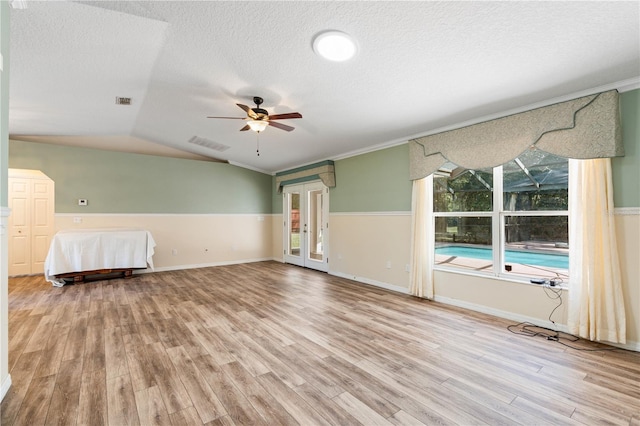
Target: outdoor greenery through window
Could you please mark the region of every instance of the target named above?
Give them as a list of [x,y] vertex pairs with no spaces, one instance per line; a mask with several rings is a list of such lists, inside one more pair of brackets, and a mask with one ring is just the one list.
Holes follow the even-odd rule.
[[491,169],[468,170],[447,162],[433,177],[433,205],[435,248],[435,266],[447,268],[455,268],[492,274],[496,276],[511,276],[516,275],[533,278],[568,278],[568,160],[533,148],[507,164]]

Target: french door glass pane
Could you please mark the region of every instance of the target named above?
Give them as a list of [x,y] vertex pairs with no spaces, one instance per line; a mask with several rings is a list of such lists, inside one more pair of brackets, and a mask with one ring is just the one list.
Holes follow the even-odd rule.
[[322,225],[323,221],[322,214],[323,210],[322,197],[322,190],[313,190],[308,192],[309,213],[308,224],[309,222],[307,235],[308,241],[308,256],[310,260],[323,261],[323,230]]
[[290,227],[289,244],[289,255],[300,256],[300,193],[289,193],[289,206],[290,216],[289,220],[291,225]]

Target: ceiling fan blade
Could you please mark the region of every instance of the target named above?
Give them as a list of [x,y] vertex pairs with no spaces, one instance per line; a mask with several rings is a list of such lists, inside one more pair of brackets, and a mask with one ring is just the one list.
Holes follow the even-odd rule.
[[301,114],[297,112],[291,112],[293,113],[289,113],[270,115],[269,118],[271,120],[292,119],[302,118]]
[[245,131],[250,130],[250,126],[249,125],[245,125],[244,127],[239,130],[241,131]]
[[249,117],[255,120],[256,119],[258,119],[258,115],[249,107],[245,105],[237,103],[236,105],[245,111]]
[[289,132],[295,129],[294,128],[294,127],[275,122],[269,121],[269,125],[275,127]]
[[239,119],[243,120],[247,117],[235,117],[217,116],[208,116],[207,118],[225,119]]

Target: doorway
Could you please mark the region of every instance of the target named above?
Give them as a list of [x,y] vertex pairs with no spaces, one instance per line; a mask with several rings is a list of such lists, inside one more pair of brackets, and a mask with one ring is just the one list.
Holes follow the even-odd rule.
[[34,170],[8,169],[8,203],[11,210],[8,222],[8,276],[39,274],[44,272],[44,265],[52,236],[54,232],[54,182],[42,172]]
[[321,182],[313,182],[311,183],[285,186],[283,190],[284,236],[283,246],[285,263],[289,263],[326,272],[328,271],[328,237],[329,189]]

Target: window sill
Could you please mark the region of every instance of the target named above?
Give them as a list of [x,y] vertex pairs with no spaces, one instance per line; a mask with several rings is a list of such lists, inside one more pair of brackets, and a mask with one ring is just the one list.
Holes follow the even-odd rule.
[[560,289],[566,291],[568,290],[568,283],[564,282],[563,285],[559,285],[553,286],[531,283],[529,277],[519,276],[509,276],[501,275],[497,276],[492,273],[475,271],[471,271],[455,268],[438,266],[434,266],[434,271],[444,272],[480,278],[482,278],[518,284],[540,287],[546,287],[552,289]]

